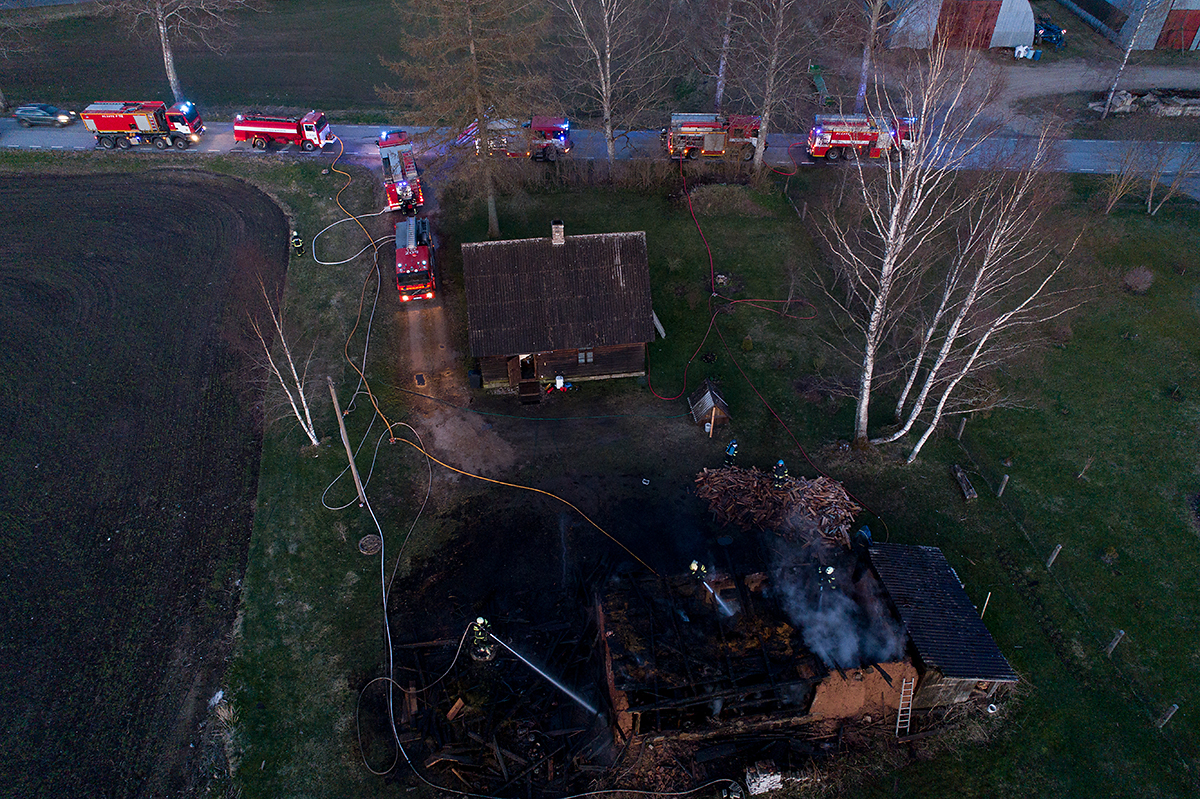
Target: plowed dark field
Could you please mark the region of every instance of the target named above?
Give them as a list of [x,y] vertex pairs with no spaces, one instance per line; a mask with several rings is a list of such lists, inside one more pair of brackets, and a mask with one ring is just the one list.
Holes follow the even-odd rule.
[[247,184],[199,172],[158,170],[126,175],[0,175],[0,583],[0,794],[23,797],[188,795],[207,771],[201,729],[225,669],[251,525],[260,451],[261,417],[246,333],[247,313],[262,310],[259,277],[277,294],[287,266],[287,220],[266,195]]

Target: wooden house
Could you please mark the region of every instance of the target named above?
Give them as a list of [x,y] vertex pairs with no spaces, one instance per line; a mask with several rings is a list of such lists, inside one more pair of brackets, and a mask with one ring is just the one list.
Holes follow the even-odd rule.
[[914,710],[962,702],[977,697],[990,697],[1002,686],[1014,684],[1020,679],[999,649],[957,576],[938,547],[892,544],[872,544],[869,549],[870,560],[909,636],[920,676],[913,702]]
[[647,345],[654,337],[645,233],[637,232],[566,236],[561,222],[553,222],[551,237],[463,244],[462,248],[470,351],[478,359],[483,388],[528,387],[560,377],[570,382],[645,375]]

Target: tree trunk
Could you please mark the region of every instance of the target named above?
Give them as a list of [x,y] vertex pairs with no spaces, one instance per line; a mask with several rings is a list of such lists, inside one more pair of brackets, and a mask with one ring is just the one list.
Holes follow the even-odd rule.
[[784,35],[785,13],[786,9],[784,3],[776,2],[775,17],[773,28],[773,35],[770,45],[770,52],[765,75],[760,125],[754,154],[753,165],[756,172],[762,169],[767,139],[775,96],[775,90]]
[[1110,112],[1113,98],[1118,87],[1119,81],[1126,66],[1133,48],[1149,10],[1154,0],[1144,0],[1139,20],[1133,32],[1125,49],[1121,63],[1110,87],[1105,104],[1101,119],[1106,119]]
[[720,111],[722,105],[726,82],[727,63],[731,40],[733,5],[733,0],[728,0],[725,15],[718,69],[715,97],[715,110]]
[[483,95],[481,72],[479,66],[470,7],[466,11],[467,32],[472,84],[471,88],[474,94],[477,123],[477,134],[482,145],[476,154],[483,176],[488,218],[488,238],[499,239],[500,233],[496,200],[496,191],[488,144],[488,125],[489,119]]
[[607,11],[601,15],[604,38],[604,48],[603,61],[597,64],[601,67],[600,78],[600,85],[602,97],[602,108],[605,140],[610,174],[616,158],[614,133],[612,119],[613,93],[612,66],[612,43],[611,16]]
[[169,38],[165,12],[161,3],[156,3],[156,22],[160,39],[166,73],[175,102],[183,100],[184,96],[175,67],[173,51]]
[[864,113],[867,87],[873,60],[873,51],[882,5],[879,1],[870,3],[870,17],[868,31],[864,44],[860,74],[860,82],[856,98],[854,113],[859,114]]

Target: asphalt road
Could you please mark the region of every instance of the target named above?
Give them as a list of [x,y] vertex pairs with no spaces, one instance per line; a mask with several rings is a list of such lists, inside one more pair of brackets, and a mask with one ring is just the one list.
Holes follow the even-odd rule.
[[[0,149],[84,151],[97,149],[93,136],[80,124],[64,128],[22,128],[11,117],[0,120]],[[1062,140],[1056,143],[1055,166],[1065,172],[1107,174],[1117,172],[1129,141]],[[248,142],[234,142],[232,123],[210,122],[203,140],[190,150],[199,153],[243,152],[249,157],[270,158],[275,152],[301,157],[321,157],[321,152],[305,153],[290,145],[265,152],[253,150]],[[769,135],[765,162],[774,167],[790,167],[793,163],[814,168],[827,167],[823,164],[813,164],[806,151],[804,134],[778,133]],[[378,126],[337,125],[334,130],[344,143],[347,155],[369,159],[377,157],[375,142],[382,131]],[[632,131],[622,135],[617,142],[617,158],[662,158],[658,131]],[[606,156],[603,135],[598,131],[574,129],[572,135],[575,145],[570,158],[603,160]],[[1026,149],[1028,138],[995,139],[985,156]],[[1195,171],[1187,183],[1188,194],[1200,198],[1200,171]],[[324,153],[336,152],[337,144],[326,146]],[[112,151],[111,157],[121,158],[121,151]],[[414,134],[424,129],[409,128]]]

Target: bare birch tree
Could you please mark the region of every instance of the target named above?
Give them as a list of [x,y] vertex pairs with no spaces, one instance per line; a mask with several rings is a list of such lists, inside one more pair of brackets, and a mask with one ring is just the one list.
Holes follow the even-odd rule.
[[816,41],[820,38],[821,4],[804,3],[800,0],[738,0],[734,14],[737,30],[734,51],[740,64],[738,78],[742,88],[754,101],[761,119],[758,139],[753,156],[755,170],[761,170],[767,140],[776,114],[799,94],[798,81],[807,80],[806,63]]
[[1147,157],[1147,143],[1140,141],[1129,142],[1122,152],[1121,159],[1116,166],[1116,170],[1105,178],[1105,207],[1104,212],[1107,216],[1120,200],[1134,190],[1142,179],[1143,165]]
[[[1146,177],[1147,183],[1146,212],[1154,217],[1166,202],[1180,192],[1183,183],[1200,165],[1200,148],[1194,143],[1160,143],[1156,148],[1153,161],[1150,165]],[[1170,181],[1155,202],[1155,193],[1167,175],[1172,176]]]
[[918,120],[910,142],[897,159],[874,167],[855,160],[847,180],[855,186],[851,200],[844,208],[828,207],[817,229],[833,257],[838,283],[845,294],[827,293],[842,309],[850,325],[850,343],[858,364],[854,441],[856,446],[868,445],[868,415],[882,347],[905,312],[905,305],[922,292],[922,278],[934,246],[948,226],[970,203],[970,196],[955,191],[957,171],[974,164],[998,127],[983,116],[995,93],[995,83],[981,71],[978,54],[951,51],[943,44],[930,49],[907,70],[907,80],[898,87],[900,111],[877,91],[874,114],[880,118],[912,116]]
[[1122,59],[1115,74],[1106,98],[1104,108],[1101,119],[1106,119],[1112,107],[1113,98],[1117,90],[1120,80],[1139,37],[1143,26],[1151,10],[1157,9],[1172,0],[1142,0],[1138,20],[1129,38],[1123,53]]
[[251,313],[250,325],[262,347],[267,370],[283,390],[288,406],[312,445],[317,446],[319,442],[310,411],[308,370],[311,360],[311,355],[306,359],[299,371],[284,330],[282,310],[275,308],[264,285],[260,279],[261,292],[270,315],[276,341],[281,355],[275,354],[268,334],[264,332],[257,318]]
[[860,79],[855,102],[854,113],[859,114],[863,113],[866,107],[866,98],[871,79],[874,63],[874,54],[882,23],[882,17],[885,10],[889,7],[888,0],[866,0],[861,8],[866,18],[866,29],[860,67]]
[[584,94],[598,106],[601,113],[608,161],[611,167],[616,158],[615,133],[616,127],[627,127],[638,114],[658,101],[671,78],[672,72],[664,67],[675,42],[669,3],[646,0],[553,0],[553,4],[567,18],[570,41],[574,44]]
[[100,13],[125,19],[132,30],[137,31],[148,26],[157,35],[164,62],[165,70],[175,101],[183,100],[185,96],[176,68],[174,46],[180,43],[198,43],[217,53],[225,52],[228,45],[228,34],[235,27],[235,13],[248,10],[260,10],[257,0],[95,0]]
[[[971,376],[1003,359],[1011,330],[1051,320],[1072,307],[1057,301],[1064,290],[1051,290],[1052,281],[1064,267],[1065,259],[1053,261],[1041,220],[1051,201],[1041,191],[1047,179],[1044,172],[1049,156],[1049,129],[1043,131],[1022,169],[986,171],[966,192],[968,203],[951,222],[954,245],[944,272],[930,271],[937,276],[936,306],[921,329],[916,354],[904,360],[908,375],[894,410],[901,426],[889,435],[871,440],[874,445],[904,438],[919,422],[927,425],[908,457],[911,463]],[[924,418],[928,402],[935,404],[931,419]]]
[[486,201],[489,237],[500,237],[497,201],[500,169],[489,155],[488,139],[489,121],[528,118],[535,102],[545,102],[545,77],[530,69],[541,41],[545,18],[542,5],[534,0],[413,0],[395,4],[398,13],[423,20],[400,44],[404,52],[399,62],[383,58],[383,64],[400,77],[403,88],[382,87],[376,90],[386,101],[406,107],[416,123],[431,128],[426,144],[444,150],[462,132],[474,126],[480,147],[461,149],[455,159],[461,181]]

